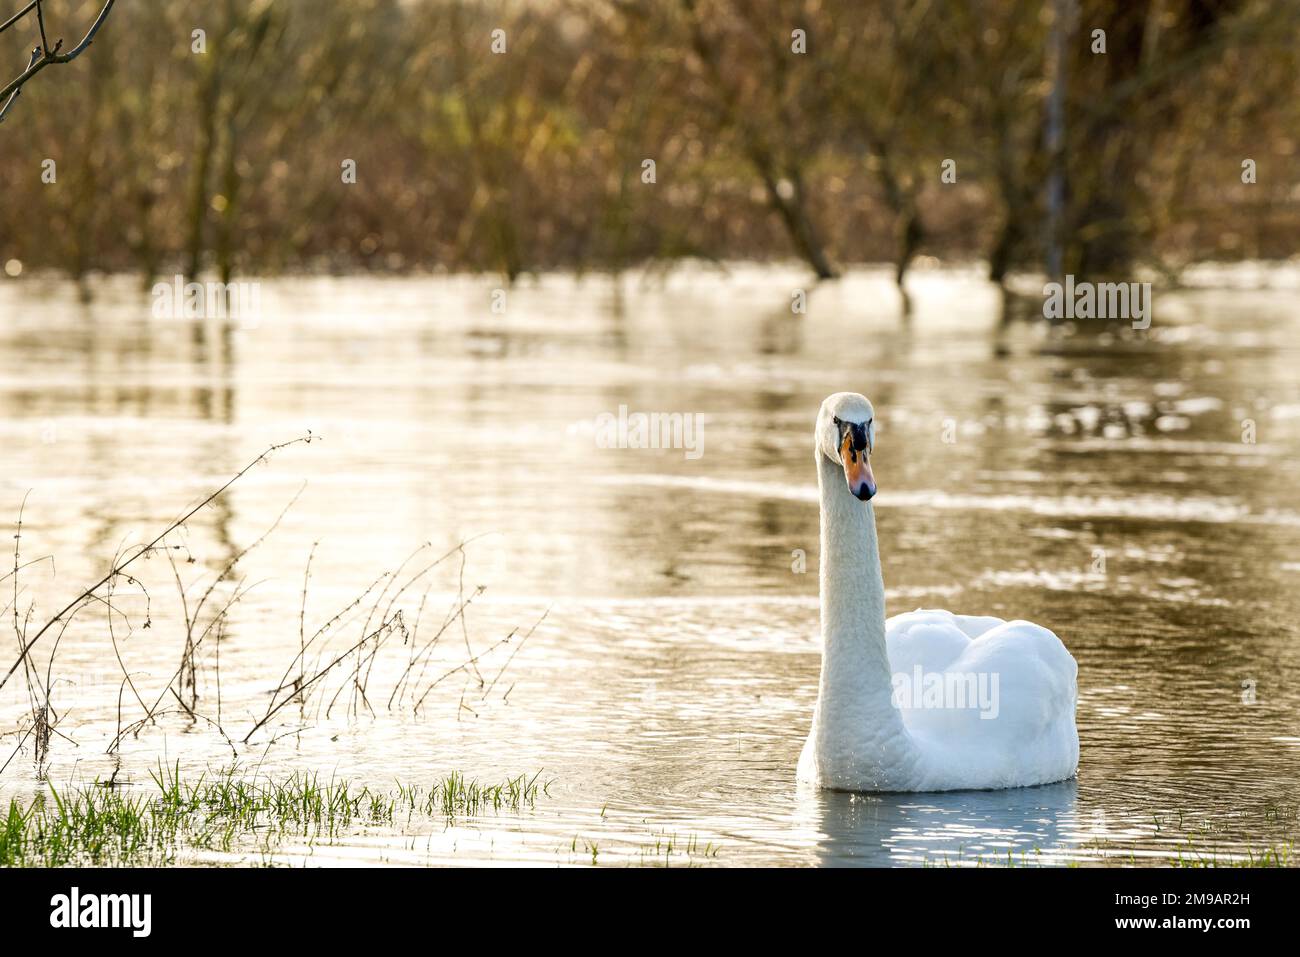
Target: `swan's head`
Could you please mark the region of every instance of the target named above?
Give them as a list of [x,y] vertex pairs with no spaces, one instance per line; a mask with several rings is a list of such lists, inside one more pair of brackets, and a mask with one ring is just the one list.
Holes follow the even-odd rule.
[[877,488],[871,468],[870,459],[875,439],[874,409],[864,396],[856,393],[842,392],[830,396],[822,403],[816,429],[816,439],[819,452],[832,462],[842,466],[849,492],[862,501],[867,501],[876,494]]

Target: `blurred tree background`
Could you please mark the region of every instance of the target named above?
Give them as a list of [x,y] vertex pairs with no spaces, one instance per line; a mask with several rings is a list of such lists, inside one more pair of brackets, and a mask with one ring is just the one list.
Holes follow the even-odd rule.
[[[1291,257],[1300,220],[1296,154],[1300,117],[1300,4],[1286,0],[542,0],[131,0],[118,5],[86,56],[33,78],[0,130],[0,261],[82,277],[96,271],[229,276],[294,271],[474,270],[516,276],[541,269],[614,270],[681,259],[799,259],[825,277],[854,262],[894,262],[900,277],[916,255],[984,262],[995,281],[1018,269],[1041,270],[1052,246],[1065,272],[1116,276],[1143,264],[1172,275],[1194,260]],[[101,6],[95,0],[46,0],[50,36],[79,37]],[[6,82],[21,72],[36,36],[34,18],[0,35]],[[1244,161],[1253,160],[1258,182],[1243,183]],[[55,160],[57,181],[42,181],[45,160]]]

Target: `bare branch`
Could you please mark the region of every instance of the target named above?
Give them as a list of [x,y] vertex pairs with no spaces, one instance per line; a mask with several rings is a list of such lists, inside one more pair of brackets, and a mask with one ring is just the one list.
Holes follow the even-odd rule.
[[46,32],[41,0],[35,0],[38,23],[41,39],[41,47],[42,55],[49,56],[51,53]]
[[[0,110],[0,123],[4,123],[3,122],[13,104],[21,93],[20,86],[14,88],[13,92],[9,94],[8,98]],[[30,58],[27,72],[32,71],[32,67],[38,60],[41,54],[40,48],[36,46],[33,50]]]
[[0,25],[0,34],[21,20],[37,7],[39,0],[32,0],[27,6],[12,17],[7,21]]
[[59,39],[51,50],[46,39],[41,0],[33,0],[24,9],[0,26],[0,32],[15,24],[35,9],[37,13],[42,44],[35,48],[28,65],[21,74],[0,91],[0,99],[6,102],[0,110],[0,123],[2,123],[23,85],[43,69],[52,64],[64,64],[72,61],[91,45],[115,3],[115,0],[106,0],[93,24],[80,42],[68,53],[59,53],[63,42]]

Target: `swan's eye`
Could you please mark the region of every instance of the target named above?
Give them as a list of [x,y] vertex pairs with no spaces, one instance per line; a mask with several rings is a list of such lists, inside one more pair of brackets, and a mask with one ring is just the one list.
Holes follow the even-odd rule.
[[833,417],[834,424],[838,427],[843,424],[841,419],[837,417]]

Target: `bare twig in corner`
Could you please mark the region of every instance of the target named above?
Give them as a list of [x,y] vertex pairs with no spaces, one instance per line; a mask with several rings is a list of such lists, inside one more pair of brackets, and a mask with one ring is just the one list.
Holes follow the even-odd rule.
[[[11,108],[21,92],[21,88],[15,88],[3,105],[0,109],[0,124],[4,121]],[[25,75],[32,70],[33,66],[37,63],[40,57],[40,48],[36,47],[32,51],[27,69],[24,74]]]
[[51,53],[46,33],[44,18],[43,13],[42,0],[35,0],[38,23],[41,39],[41,48],[42,55],[47,56]]
[[76,58],[90,46],[114,5],[115,0],[106,0],[93,24],[80,42],[68,53],[60,53],[63,43],[62,39],[57,40],[52,49],[47,41],[41,0],[32,0],[29,4],[0,26],[0,32],[6,30],[35,10],[37,14],[40,36],[40,45],[34,48],[27,66],[20,75],[0,90],[0,99],[5,103],[0,109],[0,123],[2,123],[20,92],[23,85],[50,64],[62,64],[70,62]]

